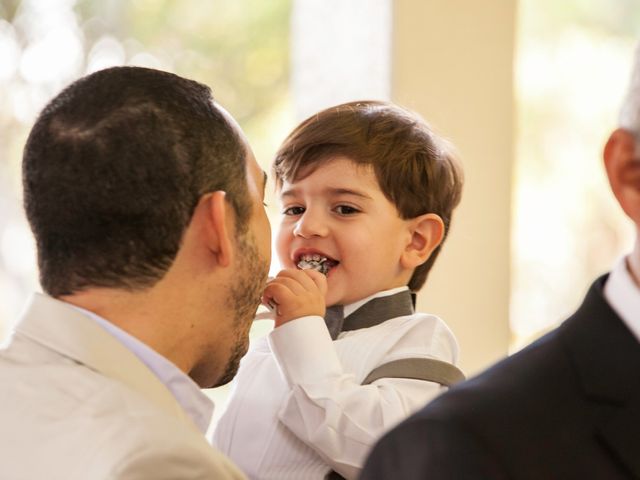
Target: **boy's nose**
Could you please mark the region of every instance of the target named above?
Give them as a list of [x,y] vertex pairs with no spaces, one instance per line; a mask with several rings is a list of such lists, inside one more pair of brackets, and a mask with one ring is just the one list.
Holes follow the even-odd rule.
[[305,238],[309,238],[314,236],[318,236],[322,237],[326,236],[328,232],[328,228],[325,221],[324,223],[317,215],[309,215],[308,211],[300,217],[293,230],[294,235]]

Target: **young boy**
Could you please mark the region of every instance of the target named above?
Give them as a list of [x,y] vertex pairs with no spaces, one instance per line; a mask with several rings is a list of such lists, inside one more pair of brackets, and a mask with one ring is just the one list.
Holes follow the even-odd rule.
[[242,361],[230,402],[214,433],[214,443],[243,469],[251,479],[298,479],[355,478],[375,441],[385,432],[441,392],[460,372],[452,365],[457,359],[457,341],[443,321],[433,315],[414,313],[411,293],[420,290],[440,249],[461,194],[462,172],[455,158],[420,118],[392,104],[368,101],[345,104],[324,110],[303,122],[287,138],[276,156],[274,170],[283,216],[277,237],[277,252],[284,270],[268,284],[262,300],[274,307],[276,327],[266,338],[256,342]]

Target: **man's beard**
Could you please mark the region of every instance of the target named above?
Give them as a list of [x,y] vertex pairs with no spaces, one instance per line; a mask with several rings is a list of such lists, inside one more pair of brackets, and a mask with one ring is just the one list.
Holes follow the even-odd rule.
[[236,341],[232,348],[231,353],[223,374],[218,381],[215,386],[220,386],[230,382],[237,373],[241,359],[247,351],[249,330],[261,299],[269,267],[268,263],[259,253],[253,235],[250,233],[246,233],[237,239],[238,253],[238,273],[233,284],[229,288],[227,303],[234,315],[234,329],[236,333]]

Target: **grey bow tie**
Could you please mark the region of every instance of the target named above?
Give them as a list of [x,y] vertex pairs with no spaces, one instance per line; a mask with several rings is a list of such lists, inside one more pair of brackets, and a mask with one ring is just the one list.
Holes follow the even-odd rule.
[[331,306],[326,309],[325,320],[328,329],[332,339],[335,340],[342,331],[348,331],[371,327],[379,324],[389,319],[401,316],[414,314],[415,295],[407,290],[392,295],[374,298],[360,307],[345,318],[344,315],[344,309],[342,305]]
[[335,340],[339,334],[342,330],[344,322],[344,309],[342,305],[336,305],[327,308],[324,319],[332,339]]

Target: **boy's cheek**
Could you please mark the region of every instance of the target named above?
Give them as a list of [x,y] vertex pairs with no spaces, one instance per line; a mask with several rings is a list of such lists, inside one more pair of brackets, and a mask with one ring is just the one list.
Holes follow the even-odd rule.
[[286,264],[289,264],[289,250],[292,236],[281,228],[280,227],[276,233],[275,242],[275,249],[279,259],[283,266]]

